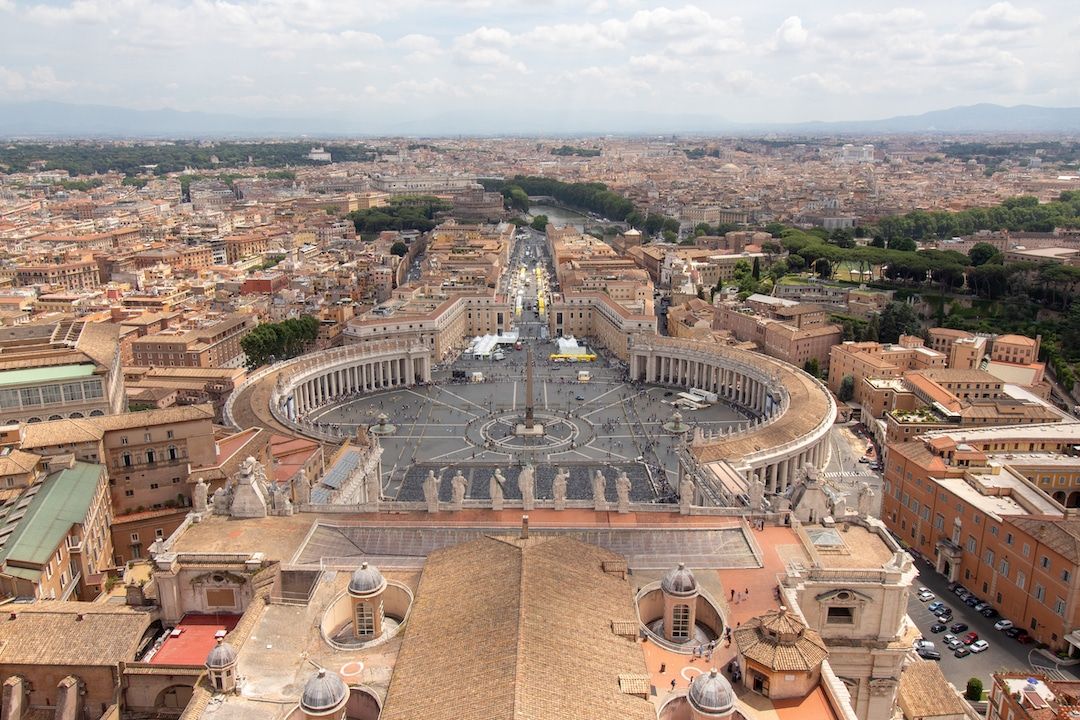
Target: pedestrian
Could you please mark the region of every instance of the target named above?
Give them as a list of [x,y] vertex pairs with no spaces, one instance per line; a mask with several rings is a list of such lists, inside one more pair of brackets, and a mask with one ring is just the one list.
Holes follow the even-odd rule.
[[749,593],[749,589],[747,587],[744,591],[744,595],[748,598]]
[[733,587],[731,590],[731,600],[734,600],[735,593],[735,589]]
[[671,681],[671,690],[674,691],[676,686],[676,679],[673,678]]

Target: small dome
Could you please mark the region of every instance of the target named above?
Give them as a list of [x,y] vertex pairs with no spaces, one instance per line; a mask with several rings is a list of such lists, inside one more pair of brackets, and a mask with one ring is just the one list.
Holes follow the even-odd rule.
[[212,669],[224,668],[235,664],[237,660],[237,650],[231,645],[218,638],[217,643],[212,649],[208,655],[205,664],[207,668]]
[[661,583],[661,587],[664,593],[671,595],[682,596],[688,596],[697,593],[697,583],[692,571],[686,568],[684,563],[679,563],[677,568],[669,572],[663,579]]
[[317,713],[329,711],[344,703],[348,696],[349,690],[339,675],[321,668],[305,683],[299,706],[306,712]]
[[363,562],[361,566],[352,575],[348,587],[348,592],[353,595],[367,595],[380,591],[385,585],[385,580],[380,571],[366,562]]
[[700,713],[707,715],[723,715],[731,712],[734,708],[735,696],[729,681],[713,667],[707,675],[703,674],[694,679],[689,689],[688,700],[692,707]]

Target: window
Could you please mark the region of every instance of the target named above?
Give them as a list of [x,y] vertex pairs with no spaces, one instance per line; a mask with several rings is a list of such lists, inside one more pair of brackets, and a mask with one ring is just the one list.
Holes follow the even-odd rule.
[[131,489],[127,489],[126,491],[125,489],[125,496],[128,497],[133,497],[135,492]]
[[99,398],[103,396],[102,386],[100,382],[85,382],[82,383],[84,395],[88,399]]
[[1019,589],[1024,589],[1026,582],[1026,577],[1024,572],[1018,571],[1016,575],[1016,583]]
[[1061,576],[1062,581],[1067,582],[1069,581],[1071,577],[1071,573],[1069,572],[1070,571],[1066,569],[1062,571]]
[[1040,562],[1042,568],[1045,569],[1049,568],[1050,562],[1048,556],[1042,556]]
[[155,538],[160,539],[164,538],[163,528],[156,528],[154,532],[155,532]]
[[829,607],[827,614],[827,622],[833,624],[854,624],[854,608],[849,606],[843,606],[839,607]]
[[146,454],[146,462],[149,464],[153,464],[155,461],[155,453],[153,449],[151,449],[146,451],[145,456]]
[[61,402],[61,393],[60,386],[56,385],[50,385],[41,387],[42,402],[46,404],[57,403]]
[[1022,555],[1027,558],[1030,554],[1030,546],[1028,543],[1024,543],[1024,544],[1022,548]]
[[1005,541],[1007,545],[1012,545],[1013,543],[1013,537],[1012,533],[1008,533],[1007,532]]
[[121,436],[120,440],[122,445],[127,445],[128,443],[128,438],[125,436]]
[[998,535],[998,527],[996,526],[991,526],[990,531],[991,535],[996,536]]
[[690,616],[689,606],[685,604],[678,604],[673,607],[672,614],[672,636],[676,638],[688,638],[690,634],[689,620]]
[[172,430],[167,430],[166,435],[167,439],[173,439],[174,437],[174,431]]
[[150,489],[158,489],[159,485],[158,483],[151,483],[150,485]]
[[39,390],[36,386],[31,388],[20,388],[20,401],[23,406],[38,405],[41,403]]
[[999,572],[1003,577],[1008,578],[1009,574],[1009,563],[1007,558],[1002,558],[999,568]]
[[130,467],[132,464],[132,457],[130,453],[125,452],[122,456],[122,462],[125,467]]
[[175,446],[170,445],[167,450],[169,460],[173,461],[177,460],[178,456],[178,452]]
[[1042,602],[1045,597],[1045,590],[1042,585],[1036,584],[1034,588],[1034,596],[1038,601]]
[[940,514],[935,514],[934,523],[934,528],[938,530],[943,530],[944,522],[944,517]]
[[1063,616],[1066,608],[1066,604],[1064,600],[1060,598],[1057,598],[1054,608],[1054,612],[1059,615]]
[[144,442],[148,443],[152,441],[150,432],[146,432],[145,434],[144,432]]
[[987,550],[985,554],[985,564],[992,567],[994,563],[994,554],[992,550]]
[[976,539],[972,536],[969,535],[967,542],[967,551],[971,553],[975,553],[977,545],[976,544]]
[[138,533],[131,533],[130,536],[131,542],[136,543],[140,542],[140,537]]

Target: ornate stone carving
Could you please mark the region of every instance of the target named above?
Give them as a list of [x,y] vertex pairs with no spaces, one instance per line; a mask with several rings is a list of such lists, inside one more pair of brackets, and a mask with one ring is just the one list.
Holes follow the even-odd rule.
[[695,485],[689,474],[685,474],[682,478],[679,484],[679,494],[680,514],[690,514],[690,510],[695,498]]
[[616,487],[618,502],[617,508],[619,513],[628,513],[630,501],[629,495],[631,487],[631,482],[625,471],[621,471],[616,479]]
[[594,507],[597,511],[607,510],[608,506],[606,495],[606,479],[601,470],[597,469],[595,473],[592,482]]
[[535,493],[535,473],[531,464],[526,464],[519,473],[518,480],[519,490],[522,496],[523,510],[528,511],[534,509]]
[[461,511],[467,488],[467,481],[459,468],[451,479],[452,493],[452,509]]
[[208,487],[202,477],[199,477],[193,491],[193,508],[195,513],[202,513],[206,512],[208,505]]
[[500,511],[503,509],[504,501],[504,488],[506,480],[499,469],[496,469],[491,478],[489,484],[489,488],[493,510]]
[[439,479],[435,475],[434,470],[429,470],[423,482],[423,492],[428,513],[433,513],[438,512]]
[[553,480],[552,488],[553,492],[555,510],[564,510],[566,505],[566,498],[568,479],[569,477],[567,471],[563,468],[559,468]]

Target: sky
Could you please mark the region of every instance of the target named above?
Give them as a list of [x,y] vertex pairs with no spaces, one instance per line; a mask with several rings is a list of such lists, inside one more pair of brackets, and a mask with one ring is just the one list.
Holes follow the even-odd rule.
[[262,117],[345,117],[381,124],[442,116],[450,124],[480,117],[497,122],[599,127],[629,113],[648,118],[712,116],[736,122],[786,122],[873,119],[983,102],[1061,106],[1080,106],[1080,19],[1075,0],[937,0],[896,5],[870,0],[652,2],[625,0],[0,0],[0,101],[54,100],[149,109],[169,108]]

